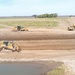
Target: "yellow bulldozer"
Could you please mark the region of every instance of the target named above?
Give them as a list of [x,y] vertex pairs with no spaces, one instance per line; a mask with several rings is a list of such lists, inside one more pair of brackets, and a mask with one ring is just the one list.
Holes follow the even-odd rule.
[[74,31],[75,29],[75,25],[70,26],[68,27],[68,31]]
[[20,48],[17,46],[18,45],[11,41],[2,41],[0,45],[0,52],[2,49],[11,50],[13,52],[18,51],[16,52],[20,52]]
[[75,29],[75,24],[73,19],[71,18],[73,17],[70,17],[71,23],[69,23],[70,26],[66,29],[69,31],[74,31]]
[[28,28],[26,28],[21,26],[17,26],[13,28],[12,31],[28,31]]

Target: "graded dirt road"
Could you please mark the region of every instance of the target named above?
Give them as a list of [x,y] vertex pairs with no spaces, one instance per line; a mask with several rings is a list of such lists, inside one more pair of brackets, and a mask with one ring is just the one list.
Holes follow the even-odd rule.
[[19,47],[20,45],[21,50],[74,50],[75,48],[75,31],[60,30],[58,29],[59,30],[55,29],[29,29],[28,33],[27,31],[21,32],[13,32],[10,30],[2,30],[4,29],[0,30],[0,38],[1,42],[3,40],[11,40],[18,44]]
[[21,49],[22,50],[75,50],[75,39],[70,39],[64,40],[66,39],[62,40],[30,40],[26,41],[28,40],[24,41],[15,41],[15,44],[16,42]]
[[58,28],[58,30],[56,29],[29,29],[28,33],[27,31],[21,32],[13,32],[10,30],[9,29],[7,30],[2,29],[1,31],[0,29],[0,40],[44,40],[57,39],[55,40],[60,39],[75,39],[75,31],[59,30]]

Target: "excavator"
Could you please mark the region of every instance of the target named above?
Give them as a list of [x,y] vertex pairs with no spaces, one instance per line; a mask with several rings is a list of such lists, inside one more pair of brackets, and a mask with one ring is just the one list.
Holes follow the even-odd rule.
[[13,28],[12,31],[28,31],[28,28],[26,28],[21,26],[17,26]]
[[0,51],[4,49],[9,50],[11,50],[13,52],[18,51],[16,52],[20,52],[20,49],[18,45],[11,41],[2,41],[0,44]]

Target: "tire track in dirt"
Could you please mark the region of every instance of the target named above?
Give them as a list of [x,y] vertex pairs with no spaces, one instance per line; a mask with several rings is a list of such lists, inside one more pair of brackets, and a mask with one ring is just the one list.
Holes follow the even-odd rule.
[[26,41],[16,41],[14,42],[18,44],[19,47],[20,45],[21,50],[75,50],[75,39],[68,39],[66,40],[32,40],[28,41],[30,40]]

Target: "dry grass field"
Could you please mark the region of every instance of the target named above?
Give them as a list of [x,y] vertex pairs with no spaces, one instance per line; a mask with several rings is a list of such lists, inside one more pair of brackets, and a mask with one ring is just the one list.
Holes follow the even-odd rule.
[[19,25],[30,28],[49,28],[57,26],[58,24],[57,20],[54,18],[51,19],[47,18],[42,19],[36,18],[1,18],[0,21],[0,28],[5,28],[10,27],[14,26],[12,27]]

